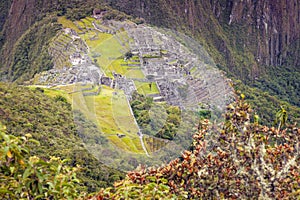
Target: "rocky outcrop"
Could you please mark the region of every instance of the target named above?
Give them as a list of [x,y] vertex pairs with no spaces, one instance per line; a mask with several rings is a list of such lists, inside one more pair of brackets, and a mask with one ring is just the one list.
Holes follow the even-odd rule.
[[300,4],[299,0],[243,0],[245,1],[236,0],[227,4],[226,7],[230,12],[228,24],[230,25],[235,23],[240,24],[246,23],[249,27],[249,33],[256,32],[258,37],[257,50],[255,55],[258,61],[267,65],[282,65],[282,59],[286,57],[286,52],[290,45],[300,37]]

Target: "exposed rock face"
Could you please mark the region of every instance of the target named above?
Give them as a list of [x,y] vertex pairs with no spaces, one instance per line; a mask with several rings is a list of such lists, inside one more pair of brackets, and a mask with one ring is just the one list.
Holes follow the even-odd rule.
[[[208,0],[195,1],[183,0],[179,1],[167,0],[122,0],[120,1],[112,2],[111,5],[131,14],[142,17],[149,21],[159,25],[166,25],[173,29],[175,24],[180,25],[184,24],[194,35],[198,34],[206,40],[209,34],[215,34],[214,38],[207,43],[213,42],[209,46],[213,45],[222,53],[229,62],[228,64],[237,64],[232,62],[234,56],[232,50],[233,46],[237,50],[250,51],[255,59],[253,64],[266,65],[281,65],[283,60],[290,45],[300,38],[300,4],[299,0],[229,0],[225,1],[219,0]],[[245,31],[240,34],[233,34],[234,40],[230,39],[231,36],[228,28],[235,26]]]
[[[1,44],[1,33],[0,36],[0,55],[5,57],[7,61],[4,62],[0,60],[0,67],[8,68],[11,63],[9,59],[12,55],[13,50],[14,46],[23,34],[36,22],[40,20],[44,17],[51,12],[55,12],[65,10],[68,8],[76,8],[80,7],[84,4],[89,5],[98,4],[100,1],[90,0],[63,0],[65,1],[57,0],[9,0],[11,6],[7,15],[5,18],[1,19],[3,26],[3,30],[0,29],[0,33],[2,32],[3,37],[5,41]],[[0,3],[4,2],[8,0],[0,0]]]
[[258,30],[258,38],[257,51],[255,54],[257,59],[267,65],[282,65],[282,60],[286,55],[286,51],[289,46],[299,38],[300,34],[300,0],[247,0],[241,1],[236,0],[227,4],[227,7],[230,11],[229,24],[236,23],[247,23],[250,27],[250,33]]
[[44,11],[41,9],[41,5],[48,5],[52,3],[52,0],[48,1],[44,0],[43,1],[29,0],[23,1],[13,0],[7,16],[5,22],[3,29],[3,35],[5,40],[3,48],[0,46],[0,50],[0,55],[7,58],[0,61],[0,67],[5,68],[7,69],[11,63],[11,59],[12,53],[14,46],[18,40],[33,23],[39,19],[38,17],[41,17],[41,13]]

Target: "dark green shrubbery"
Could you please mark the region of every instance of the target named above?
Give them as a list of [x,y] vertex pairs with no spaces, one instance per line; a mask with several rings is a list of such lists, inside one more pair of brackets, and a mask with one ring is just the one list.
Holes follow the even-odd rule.
[[[176,135],[177,129],[180,125],[181,113],[180,109],[178,107],[174,106],[167,105],[166,103],[161,104],[154,103],[152,98],[141,95],[135,92],[132,97],[131,106],[133,110],[134,114],[139,125],[143,129],[143,133],[157,137],[172,140]],[[152,110],[156,116],[154,120],[156,121],[151,124],[150,121],[150,110],[151,108],[156,110]]]

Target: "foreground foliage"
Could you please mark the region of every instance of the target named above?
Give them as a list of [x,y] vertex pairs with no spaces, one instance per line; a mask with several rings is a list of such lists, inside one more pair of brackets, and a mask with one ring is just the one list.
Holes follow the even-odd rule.
[[221,129],[211,126],[207,120],[203,122],[198,133],[194,135],[194,141],[191,150],[183,153],[181,158],[176,159],[164,166],[156,168],[146,168],[142,167],[135,171],[128,173],[126,179],[120,182],[116,182],[114,188],[109,188],[101,190],[96,198],[101,199],[170,199],[174,198],[183,199],[209,199],[207,198],[226,199],[293,199],[300,198],[300,164],[299,149],[300,129],[295,127],[295,125],[282,125],[280,129],[263,126],[259,125],[257,119],[251,124],[251,107],[242,99],[231,105],[229,105],[223,126]]
[[79,197],[78,185],[79,181],[76,177],[76,172],[79,168],[75,167],[75,168],[65,165],[65,161],[55,157],[51,157],[48,161],[35,156],[29,156],[29,143],[40,144],[35,140],[31,139],[31,134],[26,134],[26,136],[18,137],[6,134],[0,124],[0,198],[3,199],[73,199]]

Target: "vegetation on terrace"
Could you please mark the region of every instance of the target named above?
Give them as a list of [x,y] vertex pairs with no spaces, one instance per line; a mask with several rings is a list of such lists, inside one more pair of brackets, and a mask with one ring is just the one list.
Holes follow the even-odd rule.
[[[95,88],[85,91],[81,89],[88,88],[88,86],[82,86],[80,83],[75,85],[60,86],[56,89],[44,89],[45,93],[50,96],[63,96],[69,102],[70,102],[74,111],[78,110],[83,113],[85,117],[94,123],[99,131],[108,139],[115,145],[119,148],[130,152],[139,153],[144,153],[144,152],[141,146],[139,138],[137,134],[139,130],[137,126],[134,122],[134,119],[130,112],[126,98],[123,91],[118,90],[114,90],[106,86],[101,86],[100,93],[95,96],[84,96],[84,92],[88,92],[96,90]],[[116,135],[118,134],[126,136],[121,138]]]
[[177,130],[180,124],[181,116],[181,112],[179,108],[174,106],[170,106],[164,103],[154,103],[152,98],[136,93],[135,93],[130,103],[137,121],[139,125],[142,129],[144,134],[146,134],[160,138],[171,140],[176,136]]
[[151,94],[159,94],[159,90],[155,82],[151,82],[147,83],[138,81],[134,81],[138,93],[143,95],[145,96]]

